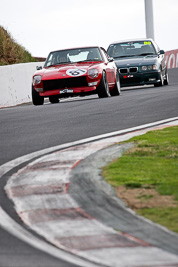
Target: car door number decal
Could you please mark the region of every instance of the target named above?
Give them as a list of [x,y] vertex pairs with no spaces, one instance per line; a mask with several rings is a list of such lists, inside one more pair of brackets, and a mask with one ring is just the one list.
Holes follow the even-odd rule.
[[68,69],[66,72],[67,75],[72,76],[76,76],[74,77],[83,75],[88,71],[85,69]]

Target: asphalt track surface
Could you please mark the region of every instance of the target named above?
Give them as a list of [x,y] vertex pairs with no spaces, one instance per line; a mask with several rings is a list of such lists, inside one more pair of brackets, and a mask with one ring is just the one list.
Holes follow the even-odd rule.
[[[122,92],[121,96],[107,99],[99,99],[95,97],[90,98],[74,99],[70,101],[63,101],[59,104],[53,105],[47,103],[41,107],[35,107],[30,104],[23,105],[16,107],[1,109],[0,114],[1,125],[0,132],[1,139],[0,142],[1,151],[0,158],[0,165],[18,157],[46,148],[114,131],[121,130],[177,116],[178,97],[178,78],[177,80],[178,69],[170,70],[170,85],[160,88],[149,87],[130,90]],[[14,267],[37,266],[75,266],[58,259],[56,259],[30,246],[14,237],[2,229],[0,231],[0,267],[12,266]],[[7,198],[3,190],[5,184],[8,176],[0,180],[0,204],[15,220],[21,223],[14,211],[11,203]]]

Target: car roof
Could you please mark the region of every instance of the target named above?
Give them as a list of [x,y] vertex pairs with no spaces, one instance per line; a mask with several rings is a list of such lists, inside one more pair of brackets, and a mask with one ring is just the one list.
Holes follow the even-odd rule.
[[153,39],[151,38],[136,38],[138,39],[133,39],[121,40],[113,42],[109,45],[111,45],[119,43],[131,42],[144,41],[150,41],[154,43]]
[[99,46],[82,46],[84,47],[80,47],[66,48],[52,51],[50,51],[50,53],[55,52],[69,50],[75,49],[79,49],[92,48],[102,48]]

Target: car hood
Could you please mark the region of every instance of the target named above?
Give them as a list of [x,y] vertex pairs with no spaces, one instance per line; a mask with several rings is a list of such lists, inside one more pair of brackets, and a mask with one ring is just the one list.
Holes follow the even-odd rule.
[[66,64],[54,66],[48,67],[34,73],[36,74],[33,75],[41,75],[43,80],[53,79],[60,78],[65,78],[81,76],[86,74],[89,68],[90,68],[93,66],[95,66],[99,64],[97,63],[91,63],[86,62],[88,63],[76,63]]
[[115,64],[116,62],[117,67],[134,66],[154,64],[157,62],[157,56],[140,56],[138,57],[129,57],[125,58],[115,59]]

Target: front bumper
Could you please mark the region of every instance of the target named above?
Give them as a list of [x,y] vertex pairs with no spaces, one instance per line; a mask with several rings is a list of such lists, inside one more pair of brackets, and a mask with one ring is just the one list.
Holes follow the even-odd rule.
[[83,87],[69,88],[55,89],[51,90],[47,90],[43,92],[39,92],[39,95],[41,96],[48,97],[46,96],[58,95],[60,98],[63,97],[78,95],[84,95],[91,94],[95,93],[96,89],[96,86],[87,86]]
[[120,79],[120,81],[121,87],[134,86],[144,85],[155,84],[160,82],[160,72],[156,71],[152,72],[148,72],[144,73],[143,72],[139,73],[139,72],[132,74],[123,74],[119,73]]

